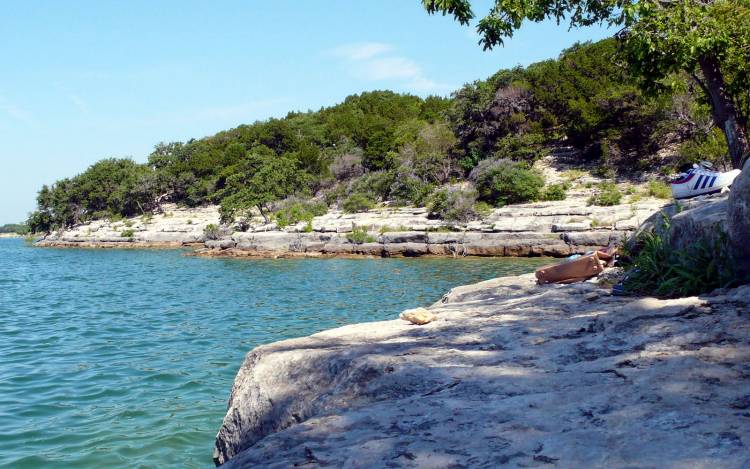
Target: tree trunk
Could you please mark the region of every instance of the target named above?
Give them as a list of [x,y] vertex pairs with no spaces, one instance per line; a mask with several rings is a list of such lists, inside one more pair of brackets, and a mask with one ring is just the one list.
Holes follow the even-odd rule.
[[723,74],[720,68],[718,60],[715,56],[705,56],[698,60],[706,82],[705,86],[711,101],[712,115],[715,123],[725,134],[733,167],[741,170],[744,157],[750,152],[747,131],[738,119],[739,115],[731,95],[727,92]]

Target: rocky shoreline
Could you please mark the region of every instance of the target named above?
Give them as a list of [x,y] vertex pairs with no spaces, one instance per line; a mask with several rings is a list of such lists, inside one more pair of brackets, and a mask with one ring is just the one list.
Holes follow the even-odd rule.
[[227,413],[216,440],[215,462],[223,467],[294,467],[302,465],[333,467],[535,467],[557,465],[563,467],[748,467],[750,438],[750,285],[697,297],[669,300],[615,297],[592,281],[566,286],[537,286],[532,275],[497,279],[454,289],[429,309],[439,319],[422,327],[398,320],[351,325],[306,337],[260,346],[248,354],[232,387]]
[[[348,214],[334,210],[311,221],[281,228],[273,223],[255,223],[245,232],[218,231],[207,235],[206,226],[219,226],[218,207],[186,208],[166,205],[161,213],[117,221],[99,220],[50,235],[35,244],[41,247],[133,248],[149,247],[162,248],[193,247],[197,255],[215,257],[272,257],[371,256],[376,257],[461,256],[546,256],[563,257],[619,242],[631,234],[647,218],[665,206],[665,200],[646,199],[610,207],[596,207],[587,204],[587,192],[582,192],[562,201],[521,204],[495,209],[481,220],[459,224],[430,219],[426,209],[410,207],[382,207],[355,214]],[[362,234],[361,240],[352,236],[358,229]]]

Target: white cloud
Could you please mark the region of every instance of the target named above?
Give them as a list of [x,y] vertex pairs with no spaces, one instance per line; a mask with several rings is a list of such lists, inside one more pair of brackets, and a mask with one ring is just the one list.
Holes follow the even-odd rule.
[[364,43],[345,44],[336,48],[331,51],[333,55],[350,60],[366,60],[378,55],[381,55],[392,50],[392,46],[384,43],[368,42]]
[[80,112],[84,114],[89,114],[89,108],[86,102],[79,96],[72,93],[68,95],[68,98],[75,108]]
[[10,117],[18,121],[22,122],[26,124],[30,124],[33,120],[33,116],[31,112],[12,103],[2,96],[0,96],[0,110]]
[[390,53],[395,49],[391,44],[374,43],[359,43],[342,45],[330,51],[333,56],[343,59],[343,63],[350,75],[365,81],[386,81],[397,87],[419,92],[447,92],[456,88],[451,85],[437,82],[426,77],[422,67],[412,59]]
[[257,119],[258,113],[275,107],[282,104],[287,104],[292,101],[288,98],[273,98],[246,102],[237,105],[221,106],[202,109],[190,114],[182,116],[188,120],[194,121],[233,120],[242,120]]

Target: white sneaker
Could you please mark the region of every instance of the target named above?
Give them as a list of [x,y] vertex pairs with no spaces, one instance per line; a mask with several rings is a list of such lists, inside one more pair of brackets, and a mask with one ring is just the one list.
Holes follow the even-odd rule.
[[694,165],[693,168],[682,174],[674,181],[671,184],[672,193],[675,199],[682,199],[691,197],[719,192],[731,185],[736,177],[740,174],[741,170],[737,169],[724,173],[710,170],[701,165]]

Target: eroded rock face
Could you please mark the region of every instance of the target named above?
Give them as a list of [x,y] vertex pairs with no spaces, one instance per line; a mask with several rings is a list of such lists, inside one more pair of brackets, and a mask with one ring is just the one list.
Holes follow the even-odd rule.
[[750,278],[750,158],[745,164],[743,170],[735,180],[730,195],[728,205],[728,224],[729,238],[733,248],[738,269],[746,278]]
[[225,467],[294,467],[307,464],[335,467],[534,467],[552,463],[564,467],[748,467],[750,460],[750,285],[700,298],[665,300],[612,297],[591,282],[565,286],[536,286],[531,275],[493,280],[452,290],[441,302],[429,308],[439,319],[421,327],[399,320],[352,325],[302,338],[261,346],[249,353],[234,382],[226,417],[216,439],[215,461]]
[[97,220],[71,228],[59,233],[53,233],[35,244],[39,246],[102,247],[133,247],[142,246],[165,247],[178,247],[183,245],[201,243],[205,241],[204,228],[210,224],[219,225],[219,212],[216,206],[193,208],[185,208],[170,204],[165,204],[161,214],[147,215],[117,221],[105,220]]

